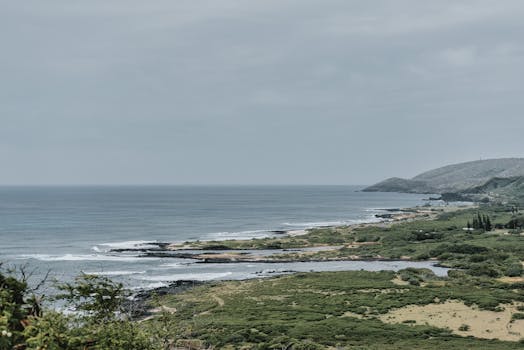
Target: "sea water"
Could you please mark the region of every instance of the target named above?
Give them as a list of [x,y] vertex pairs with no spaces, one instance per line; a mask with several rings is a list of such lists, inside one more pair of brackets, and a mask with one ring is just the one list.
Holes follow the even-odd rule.
[[25,270],[32,271],[34,280],[41,279],[49,270],[52,280],[69,281],[82,272],[103,275],[122,281],[130,288],[151,288],[163,286],[174,280],[238,279],[265,276],[286,271],[316,271],[400,269],[409,266],[430,267],[442,275],[445,271],[425,262],[353,262],[260,264],[255,263],[201,264],[194,260],[170,258],[140,257],[138,253],[115,253],[112,249],[150,247],[159,242],[182,242],[190,240],[214,240],[260,238],[277,235],[272,231],[298,230],[316,227],[376,221],[375,215],[382,209],[408,207],[425,204],[427,195],[359,192],[360,186],[103,186],[99,187],[0,187],[0,261],[9,266],[25,266]]

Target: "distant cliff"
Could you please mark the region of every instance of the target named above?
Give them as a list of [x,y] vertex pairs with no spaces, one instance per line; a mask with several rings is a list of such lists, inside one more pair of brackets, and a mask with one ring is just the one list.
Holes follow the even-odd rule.
[[412,193],[438,193],[440,192],[429,184],[423,181],[419,181],[411,179],[404,179],[395,177],[393,178],[389,178],[383,181],[371,186],[367,187],[362,191],[369,192],[389,192]]
[[[371,192],[392,192],[415,193],[467,193],[474,194],[466,191],[476,188],[477,194],[492,192],[495,193],[510,193],[518,188],[515,184],[510,186],[501,179],[524,177],[524,158],[504,158],[502,159],[492,159],[475,161],[451,165],[446,166],[425,172],[411,179],[391,178],[366,188],[362,191]],[[501,189],[507,187],[504,191]],[[491,179],[492,183],[488,183]]]

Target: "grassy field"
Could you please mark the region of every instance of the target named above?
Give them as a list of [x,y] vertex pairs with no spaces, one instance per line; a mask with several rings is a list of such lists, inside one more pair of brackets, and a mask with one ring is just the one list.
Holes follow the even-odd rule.
[[[524,293],[518,286],[477,278],[437,278],[428,270],[406,270],[396,274],[390,271],[376,272],[359,271],[328,273],[304,273],[264,280],[226,282],[199,287],[187,293],[161,298],[160,302],[176,312],[170,313],[149,322],[166,322],[168,328],[181,339],[197,339],[204,344],[212,344],[218,348],[232,348],[280,349],[295,343],[293,349],[347,348],[352,349],[437,349],[444,344],[459,349],[522,349],[522,343],[493,340],[483,340],[458,336],[452,329],[438,328],[431,325],[431,318],[424,324],[409,320],[399,323],[388,323],[383,321],[383,317],[393,310],[397,310],[410,305],[439,305],[448,300],[458,301],[477,310],[490,310],[494,313],[502,313],[507,309],[500,305],[524,305]],[[515,320],[514,333],[521,330],[524,338],[524,320]],[[420,279],[420,285],[402,283],[414,277]],[[489,336],[490,330],[485,328],[484,333]]]
[[[307,254],[299,253],[282,254],[288,259],[294,255],[298,259],[349,259],[354,258],[437,259],[444,265],[454,268],[445,279],[437,277],[429,270],[406,269],[396,273],[388,271],[376,272],[355,271],[351,272],[304,273],[261,280],[223,282],[202,286],[183,294],[166,296],[156,301],[169,309],[148,322],[152,328],[163,324],[182,345],[200,347],[212,344],[215,348],[238,349],[436,349],[445,346],[458,349],[521,349],[524,341],[524,280],[522,276],[522,262],[524,258],[524,238],[518,230],[503,228],[507,223],[520,215],[509,208],[496,206],[441,213],[434,220],[417,220],[386,225],[313,229],[305,236],[258,240],[221,242],[225,247],[234,248],[300,247],[324,245],[341,245],[340,249]],[[495,230],[463,230],[478,216],[490,218]]]

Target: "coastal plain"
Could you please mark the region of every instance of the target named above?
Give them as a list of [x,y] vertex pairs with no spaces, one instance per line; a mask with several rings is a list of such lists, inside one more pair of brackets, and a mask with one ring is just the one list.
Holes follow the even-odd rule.
[[[501,205],[483,205],[459,208],[431,207],[412,208],[388,218],[387,222],[311,229],[304,234],[251,240],[237,240],[210,242],[187,242],[166,247],[172,251],[187,249],[200,250],[198,258],[205,259],[207,249],[221,250],[220,254],[210,254],[207,258],[225,263],[245,256],[246,261],[257,261],[249,254],[242,254],[242,250],[284,249],[283,253],[264,256],[263,260],[286,261],[390,260],[431,261],[451,269],[446,277],[436,275],[429,269],[408,268],[400,271],[359,271],[299,273],[269,278],[240,281],[209,282],[182,293],[149,297],[150,307],[158,312],[152,312],[144,324],[155,329],[160,321],[167,323],[180,347],[195,348],[211,345],[226,349],[407,349],[437,349],[444,344],[459,349],[521,349],[524,336],[524,284],[522,277],[524,254],[524,237],[519,229],[509,228],[508,223],[521,216],[513,207]],[[471,221],[479,217],[489,218],[494,225],[492,230],[469,228]],[[316,248],[310,251],[294,250]]]

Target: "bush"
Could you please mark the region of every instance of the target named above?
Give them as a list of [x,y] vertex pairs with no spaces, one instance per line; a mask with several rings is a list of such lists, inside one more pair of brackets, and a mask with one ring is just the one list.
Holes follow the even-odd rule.
[[82,311],[89,315],[91,320],[96,322],[110,320],[114,318],[116,312],[122,311],[122,305],[125,295],[124,289],[122,283],[115,283],[106,277],[86,274],[82,274],[76,278],[74,283],[60,284],[56,287],[64,293],[56,295],[56,299],[64,300],[77,311]]
[[125,295],[121,284],[114,283],[106,278],[81,274],[74,283],[59,286],[62,291],[67,292],[61,295],[76,310],[85,312],[68,316],[52,311],[43,312],[36,302],[37,298],[29,293],[26,282],[11,275],[0,272],[0,339],[0,349],[54,350],[73,349],[120,350],[136,349],[145,350],[153,349],[152,337],[143,330],[138,323],[126,320],[116,311],[121,311],[122,300]]
[[524,313],[514,313],[512,316],[512,320],[523,320],[524,318]]
[[523,228],[524,226],[524,216],[518,216],[520,217],[515,217],[505,224],[505,228],[510,229],[516,229]]
[[514,262],[509,265],[506,271],[506,275],[510,277],[520,277],[522,274],[524,269],[523,268],[522,264],[519,262]]
[[3,334],[0,337],[0,349],[8,349],[23,345],[25,339],[23,333],[24,329],[29,322],[30,316],[37,316],[40,312],[40,306],[37,302],[37,298],[29,293],[26,281],[16,278],[13,271],[0,272],[0,332]]
[[471,275],[476,276],[486,276],[495,278],[499,277],[503,274],[494,266],[486,263],[481,263],[479,264],[471,264],[469,267],[468,271]]
[[468,331],[470,330],[470,326],[465,324],[463,324],[457,329],[460,331]]

